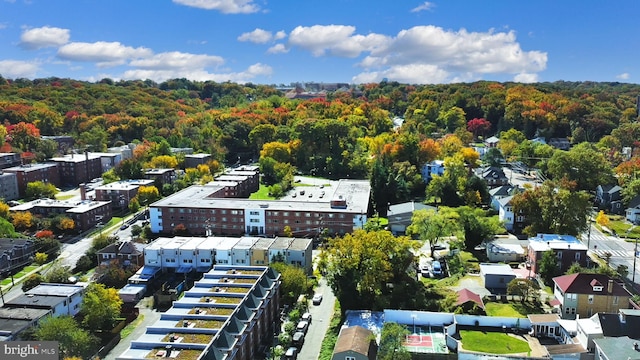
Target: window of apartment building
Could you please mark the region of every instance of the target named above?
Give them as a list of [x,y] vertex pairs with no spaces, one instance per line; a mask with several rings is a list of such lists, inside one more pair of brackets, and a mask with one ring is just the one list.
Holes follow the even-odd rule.
[[612,304],[614,305],[618,305],[619,299],[619,297],[617,296],[613,296],[613,300]]
[[289,220],[288,219],[284,219],[286,220],[283,220],[284,225],[285,224],[289,224]]
[[250,215],[254,215],[255,216],[259,215],[259,212],[257,211],[250,211]]
[[558,251],[556,255],[558,259],[560,259],[561,261],[563,254],[563,252],[562,251]]
[[225,214],[228,212],[225,210],[221,210],[221,214]]
[[579,261],[580,259],[580,254],[581,253],[577,252],[575,254],[575,260]]
[[258,219],[250,219],[251,224],[252,223],[257,223],[261,221]]
[[575,301],[577,300],[577,294],[575,293],[572,293],[568,294],[567,298],[570,300]]
[[238,213],[238,211],[236,210],[231,210],[231,214],[233,215],[237,215]]
[[216,210],[212,209],[211,211],[210,209],[210,214],[216,214]]
[[593,304],[594,299],[594,295],[592,294],[590,295],[588,295],[588,302],[589,304]]
[[289,216],[289,212],[283,212],[283,216],[286,216],[284,217]]
[[305,213],[305,217],[311,217],[311,213]]
[[222,217],[221,220],[222,222],[226,222],[227,220],[227,218],[226,217]]
[[184,213],[185,211],[184,207],[183,209],[182,207],[180,210],[179,208],[179,213]]

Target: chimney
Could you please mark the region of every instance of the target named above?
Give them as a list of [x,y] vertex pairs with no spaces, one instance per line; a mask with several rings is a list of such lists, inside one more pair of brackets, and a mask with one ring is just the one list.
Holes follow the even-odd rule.
[[81,200],[86,200],[86,188],[84,183],[81,183],[79,186],[80,190]]
[[614,282],[611,278],[609,281],[608,279],[608,283],[607,292],[610,294],[612,294],[613,290],[613,286]]

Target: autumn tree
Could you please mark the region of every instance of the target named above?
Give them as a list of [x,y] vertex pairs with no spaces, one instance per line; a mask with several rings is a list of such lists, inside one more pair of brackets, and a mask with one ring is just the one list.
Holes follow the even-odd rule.
[[270,262],[270,266],[281,274],[282,283],[280,289],[283,303],[288,304],[293,304],[298,299],[300,295],[307,295],[312,290],[311,285],[303,268],[282,262],[283,261],[277,261],[275,262]]
[[150,204],[160,199],[161,198],[159,190],[155,186],[151,185],[152,186],[140,186],[137,194],[135,197],[141,205],[145,206]]
[[547,165],[549,174],[553,179],[560,180],[564,178],[576,182],[576,190],[594,191],[598,185],[614,183],[613,171],[610,164],[601,151],[591,144],[587,143],[582,143],[573,147],[568,151],[556,151],[548,161]]
[[22,284],[22,292],[26,292],[44,282],[44,277],[39,273],[36,273],[29,275]]
[[12,214],[12,223],[16,230],[26,230],[32,228],[34,225],[34,218],[30,211],[17,211]]
[[0,217],[5,219],[9,219],[10,215],[10,206],[5,203],[1,201],[0,202]]
[[175,156],[167,155],[160,155],[152,158],[146,165],[146,167],[151,168],[178,168],[178,161]]
[[37,145],[40,140],[40,132],[38,128],[33,124],[24,122],[20,122],[7,129],[9,133],[8,135],[9,141],[13,147],[19,149],[23,151],[33,151],[36,149]]
[[350,234],[329,240],[328,246],[322,255],[321,263],[323,272],[327,274],[327,280],[333,291],[340,302],[342,311],[353,309],[386,309],[390,304],[388,283],[397,277],[402,277],[409,265],[413,263],[413,256],[411,252],[412,244],[407,237],[394,237],[389,231],[371,231],[357,230]]
[[484,136],[490,131],[491,127],[491,123],[483,118],[475,118],[467,122],[467,130],[473,133],[474,137],[478,138],[480,136]]
[[81,313],[83,316],[82,326],[93,331],[100,330],[108,330],[112,329],[117,320],[120,315],[121,307],[123,303],[116,289],[112,288],[106,288],[105,285],[97,283],[91,283],[87,288],[81,304]]
[[609,217],[605,214],[603,210],[600,210],[597,215],[596,218],[596,223],[601,226],[604,227],[608,227],[609,225]]

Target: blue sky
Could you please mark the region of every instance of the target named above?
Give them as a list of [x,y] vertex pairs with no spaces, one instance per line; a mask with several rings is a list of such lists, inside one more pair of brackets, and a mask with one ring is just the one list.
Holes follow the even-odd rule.
[[267,84],[288,84],[292,82],[336,82],[357,83],[378,82],[384,79],[415,84],[464,82],[482,80],[532,82],[543,81],[601,81],[640,82],[640,23],[637,19],[640,3],[636,0],[597,1],[592,0],[436,0],[427,2],[410,0],[56,0],[0,0],[0,75],[10,79],[59,77],[90,81],[110,78],[115,80],[150,79],[159,82],[173,78]]

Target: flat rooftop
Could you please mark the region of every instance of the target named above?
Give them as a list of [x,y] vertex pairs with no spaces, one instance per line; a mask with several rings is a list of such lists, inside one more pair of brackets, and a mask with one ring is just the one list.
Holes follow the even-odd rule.
[[105,205],[106,204],[110,203],[110,201],[93,201],[89,200],[75,201],[62,200],[42,199],[39,199],[21,204],[10,208],[11,211],[27,211],[35,207],[47,207],[52,208],[54,207],[67,209],[66,212],[79,213],[83,213]]
[[4,169],[3,171],[10,172],[26,172],[37,171],[58,166],[58,164],[54,163],[36,163],[34,164],[29,164],[12,167]]
[[[307,211],[341,213],[367,213],[371,188],[368,180],[340,180],[336,187],[326,188],[326,195],[321,198],[317,196],[310,198],[304,197],[304,200],[260,200],[229,198],[211,198],[207,196],[223,188],[219,186],[193,185],[183,190],[158,201],[149,206],[154,207],[198,208],[225,209],[265,209],[279,211]],[[346,202],[346,207],[338,207],[330,205],[332,200],[342,200]],[[305,191],[311,191],[315,187],[305,187]]]
[[146,186],[154,184],[154,180],[148,179],[136,179],[134,180],[120,181],[102,185],[95,188],[94,190],[102,190],[106,191],[111,190],[131,190],[137,188],[141,186]]

